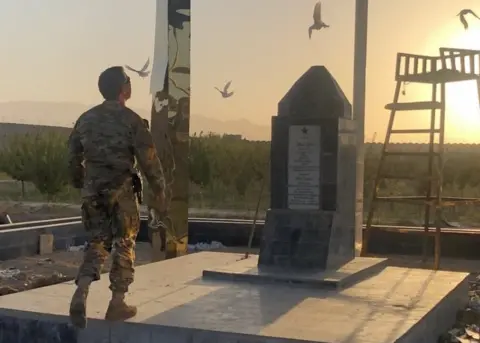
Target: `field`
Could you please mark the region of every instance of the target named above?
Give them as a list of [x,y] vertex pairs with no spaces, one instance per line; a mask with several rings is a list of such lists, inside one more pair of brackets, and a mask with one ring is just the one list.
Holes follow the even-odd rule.
[[[269,142],[250,141],[214,135],[191,136],[189,163],[190,167],[190,188],[189,203],[191,208],[246,211],[253,212],[260,196],[260,210],[264,213],[269,205],[270,190],[269,179]],[[48,134],[34,139],[29,136],[15,136],[10,145],[6,145],[0,152],[0,197],[1,201],[18,201],[78,203],[80,199],[79,192],[68,185],[68,174],[66,170],[66,149],[64,136]],[[455,144],[446,146],[443,187],[444,195],[467,197],[480,197],[480,146]],[[416,195],[425,190],[425,183],[421,181],[426,169],[426,160],[420,161],[418,157],[391,157],[385,169],[390,174],[394,173],[399,176],[410,176],[412,180],[390,180],[380,184],[380,194],[385,195]],[[418,225],[422,223],[423,208],[417,205],[387,204],[379,207],[375,218],[375,222],[411,225]],[[367,144],[365,162],[365,210],[367,210],[380,154],[381,144]],[[468,225],[480,225],[480,213],[474,205],[447,208],[445,212],[446,219]],[[394,149],[413,151],[426,150],[428,146],[421,144],[395,144]],[[264,192],[260,194],[261,185],[265,180],[266,184]],[[26,180],[22,182],[11,179]]]

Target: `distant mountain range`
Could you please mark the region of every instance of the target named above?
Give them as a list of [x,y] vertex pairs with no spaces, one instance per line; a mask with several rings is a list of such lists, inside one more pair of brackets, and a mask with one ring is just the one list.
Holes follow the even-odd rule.
[[[0,102],[0,122],[5,123],[15,123],[56,126],[72,127],[77,117],[91,106],[83,104],[70,102],[45,102],[23,101],[15,102]],[[270,140],[270,127],[255,124],[245,119],[237,120],[220,120],[197,114],[191,114],[190,134],[203,132],[206,133],[211,132],[221,134],[239,134],[248,139],[253,140]],[[150,114],[148,110],[133,108],[139,115],[150,120]]]

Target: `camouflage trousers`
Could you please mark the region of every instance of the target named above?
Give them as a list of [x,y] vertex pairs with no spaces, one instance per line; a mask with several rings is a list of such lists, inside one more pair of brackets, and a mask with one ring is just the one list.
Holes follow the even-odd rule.
[[100,279],[100,275],[105,262],[109,255],[112,254],[112,264],[110,272],[110,289],[114,292],[127,292],[129,286],[134,279],[135,242],[140,226],[140,219],[137,199],[132,189],[131,182],[127,182],[121,188],[99,196],[84,197],[82,207],[82,220],[89,237],[84,254],[83,262],[79,269],[76,281],[82,277],[91,277],[95,281]]

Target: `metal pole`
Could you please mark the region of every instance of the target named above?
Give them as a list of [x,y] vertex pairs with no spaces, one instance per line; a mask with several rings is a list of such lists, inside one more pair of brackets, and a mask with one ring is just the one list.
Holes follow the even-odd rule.
[[247,259],[249,257],[249,253],[252,247],[253,240],[255,232],[256,224],[258,218],[259,210],[263,193],[266,181],[266,176],[264,175],[262,180],[261,187],[259,194],[258,200],[257,202],[255,214],[250,233],[249,238],[247,250],[244,256],[244,259]]
[[357,149],[356,172],[356,187],[355,232],[355,250],[356,256],[360,255],[363,238],[363,210],[364,176],[364,162],[365,148],[364,144],[365,136],[364,128],[365,124],[365,104],[366,82],[367,39],[368,5],[368,0],[356,0],[355,19],[355,34],[354,57],[353,103],[353,116],[356,122],[357,128]]

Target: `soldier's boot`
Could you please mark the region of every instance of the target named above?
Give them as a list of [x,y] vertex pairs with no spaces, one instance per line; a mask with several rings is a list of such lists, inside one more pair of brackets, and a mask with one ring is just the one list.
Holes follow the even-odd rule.
[[69,311],[71,323],[78,328],[83,329],[87,326],[86,308],[86,304],[90,285],[94,279],[87,277],[80,277],[77,283],[77,288],[73,295],[70,306],[70,311]]
[[109,304],[105,317],[106,320],[111,321],[124,321],[133,317],[137,314],[137,307],[125,304],[125,294],[120,292],[112,292],[112,298]]

